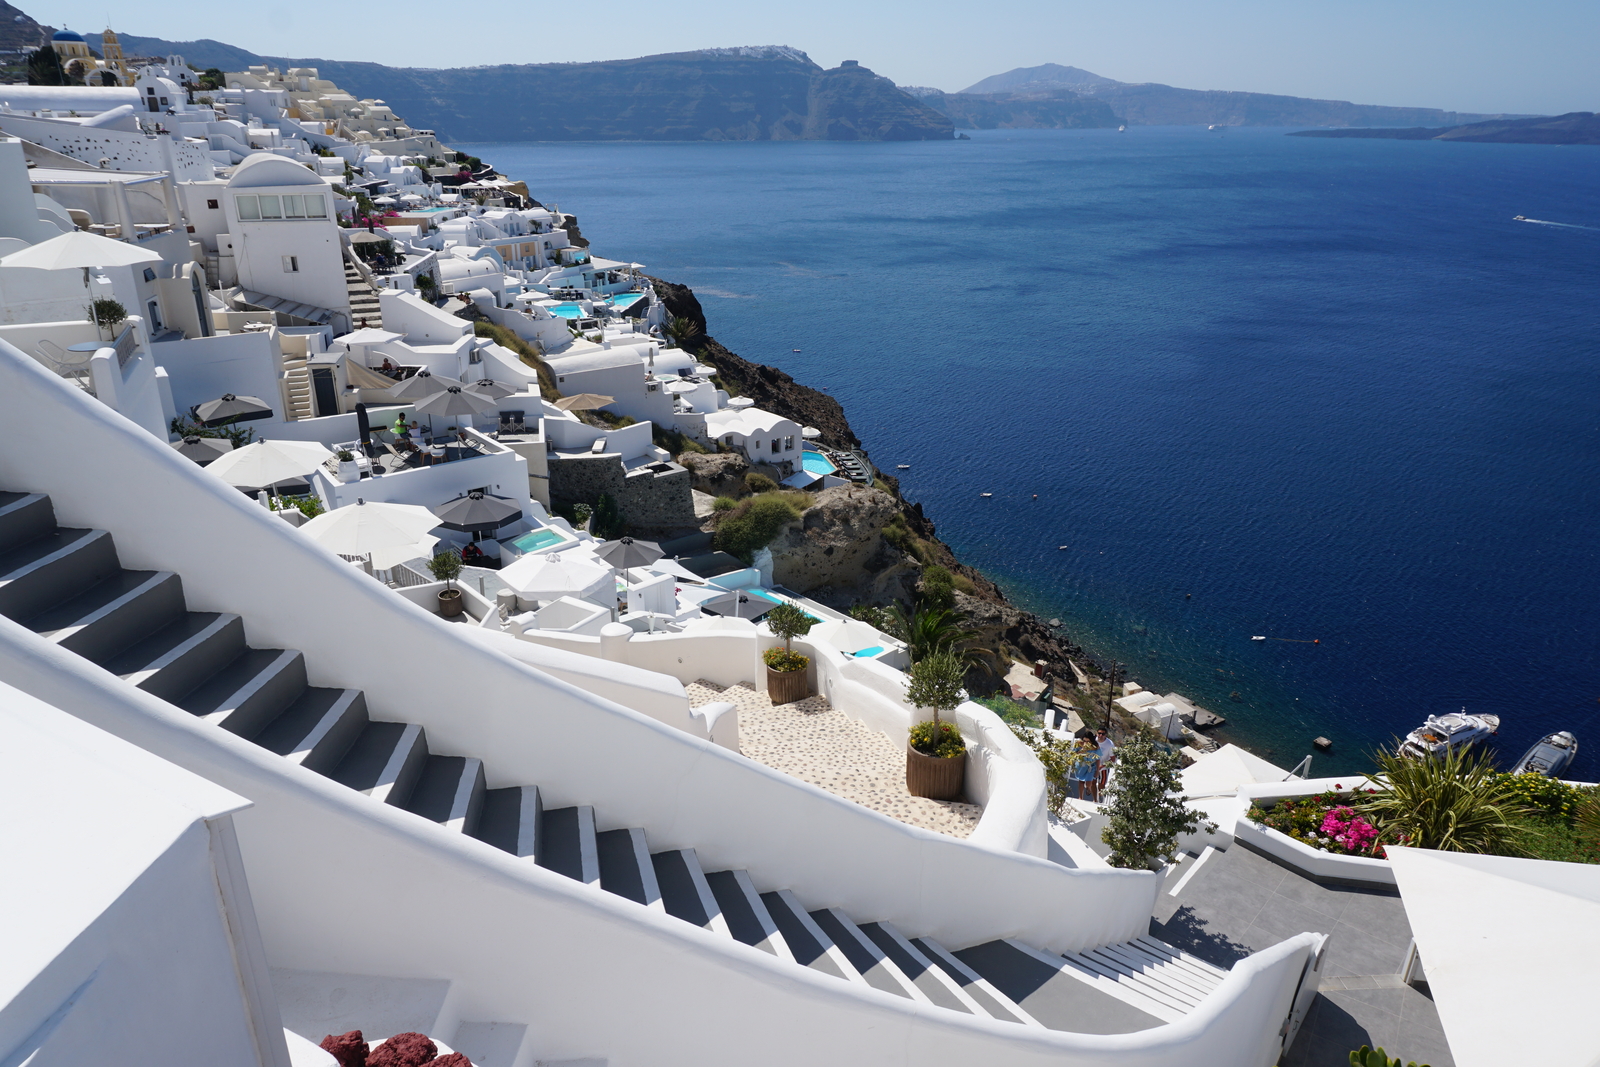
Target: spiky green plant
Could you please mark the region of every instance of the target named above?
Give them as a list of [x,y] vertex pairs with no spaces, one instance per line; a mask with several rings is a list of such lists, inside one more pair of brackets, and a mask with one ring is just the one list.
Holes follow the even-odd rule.
[[1507,855],[1526,854],[1516,835],[1515,819],[1531,811],[1504,776],[1497,776],[1487,753],[1459,749],[1436,758],[1412,759],[1385,752],[1373,756],[1379,770],[1370,777],[1372,791],[1354,805],[1377,826],[1382,841],[1444,851]]
[[[1352,1067],[1402,1067],[1401,1060],[1397,1057],[1391,1059],[1383,1048],[1373,1049],[1368,1046],[1364,1045],[1358,1050],[1349,1053],[1349,1062]],[[1410,1060],[1404,1067],[1429,1067],[1425,1064],[1419,1065]]]

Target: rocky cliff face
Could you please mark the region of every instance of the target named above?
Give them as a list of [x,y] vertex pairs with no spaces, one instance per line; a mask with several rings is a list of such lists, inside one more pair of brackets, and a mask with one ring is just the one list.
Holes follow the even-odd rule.
[[1105,102],[1089,98],[1067,89],[1047,88],[1026,93],[968,94],[946,94],[934,91],[921,96],[922,101],[951,119],[957,129],[1030,129],[1105,128],[1118,126],[1121,120]]
[[[1009,603],[1001,590],[981,572],[962,563],[942,540],[920,504],[902,498],[896,479],[879,471],[878,480],[886,489],[850,486],[823,491],[799,522],[790,525],[772,544],[775,579],[781,584],[842,610],[858,602],[877,604],[911,600],[923,567],[939,563],[971,583],[972,593],[958,595],[958,602],[991,647],[1030,661],[1044,659],[1059,676],[1072,678],[1067,657],[1098,671],[1092,660],[1060,630]],[[703,310],[690,287],[654,278],[650,279],[671,314],[689,320],[696,334],[685,345],[718,370],[720,377],[763,408],[822,430],[824,443],[845,449],[861,446],[835,398],[801,384],[777,368],[748,362],[709,337]],[[733,470],[723,470],[722,457],[687,457],[686,462],[701,472],[696,475],[704,489],[732,487]]]
[[199,66],[238,70],[252,63],[313,67],[357,98],[380,98],[416,128],[433,129],[444,139],[487,141],[667,140],[901,140],[948,139],[953,136],[949,120],[856,64],[825,71],[800,50],[779,46],[711,49],[590,63],[507,64],[468,68],[424,69],[319,59],[258,56],[214,41],[174,42],[128,35],[124,45],[145,54],[177,53]]

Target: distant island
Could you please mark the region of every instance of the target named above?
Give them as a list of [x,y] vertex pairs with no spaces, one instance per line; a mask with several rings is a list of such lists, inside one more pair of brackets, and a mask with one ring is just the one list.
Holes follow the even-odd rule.
[[[1071,66],[1045,64],[1033,67],[1018,68],[982,80],[954,95],[913,88],[930,106],[950,116],[956,128],[991,128],[990,120],[1003,127],[1098,125],[1215,125],[1238,126],[1447,126],[1507,117],[1498,115],[1459,113],[1426,108],[1387,107],[1259,93],[1184,89],[1156,83],[1123,83]],[[1098,121],[1076,121],[1079,116],[1098,116]],[[1115,114],[1117,122],[1106,122],[1104,114]],[[1077,112],[1068,101],[1077,101]]]
[[374,63],[259,55],[212,40],[180,42],[119,33],[123,49],[131,55],[180,55],[194,67],[238,71],[262,63],[280,68],[309,67],[361,98],[376,98],[442,138],[466,141],[632,141],[771,140],[905,141],[952,139],[954,126],[948,118],[852,59],[826,71],[798,49],[781,46],[712,49],[588,63],[508,64],[467,68],[397,68]]
[[1600,145],[1600,117],[1591,112],[1574,112],[1558,116],[1494,120],[1446,127],[1370,128],[1326,129],[1297,131],[1290,136],[1455,141],[1467,142],[1568,145],[1573,144]]

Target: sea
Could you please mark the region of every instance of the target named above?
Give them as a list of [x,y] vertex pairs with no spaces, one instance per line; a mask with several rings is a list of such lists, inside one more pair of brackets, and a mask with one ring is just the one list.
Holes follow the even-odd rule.
[[970,141],[903,143],[541,143],[461,145],[576,217],[596,252],[694,287],[720,342],[836,396],[878,467],[894,473],[960,556],[1147,690],[1182,693],[1229,720],[1221,734],[1288,768],[1329,738],[1311,772],[1352,775],[1428,715],[1464,709],[1501,716],[1495,753],[1507,765],[1546,732],[1571,729],[1581,742],[1572,777],[1600,779],[1600,148],[1290,137],[1285,130],[1134,127],[1126,131],[973,131]]

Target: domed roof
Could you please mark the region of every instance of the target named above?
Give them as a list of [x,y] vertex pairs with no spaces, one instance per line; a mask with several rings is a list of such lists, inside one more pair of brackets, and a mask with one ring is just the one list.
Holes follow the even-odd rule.
[[70,42],[86,43],[84,38],[77,33],[66,29],[64,29],[55,33],[52,38],[53,41]]

